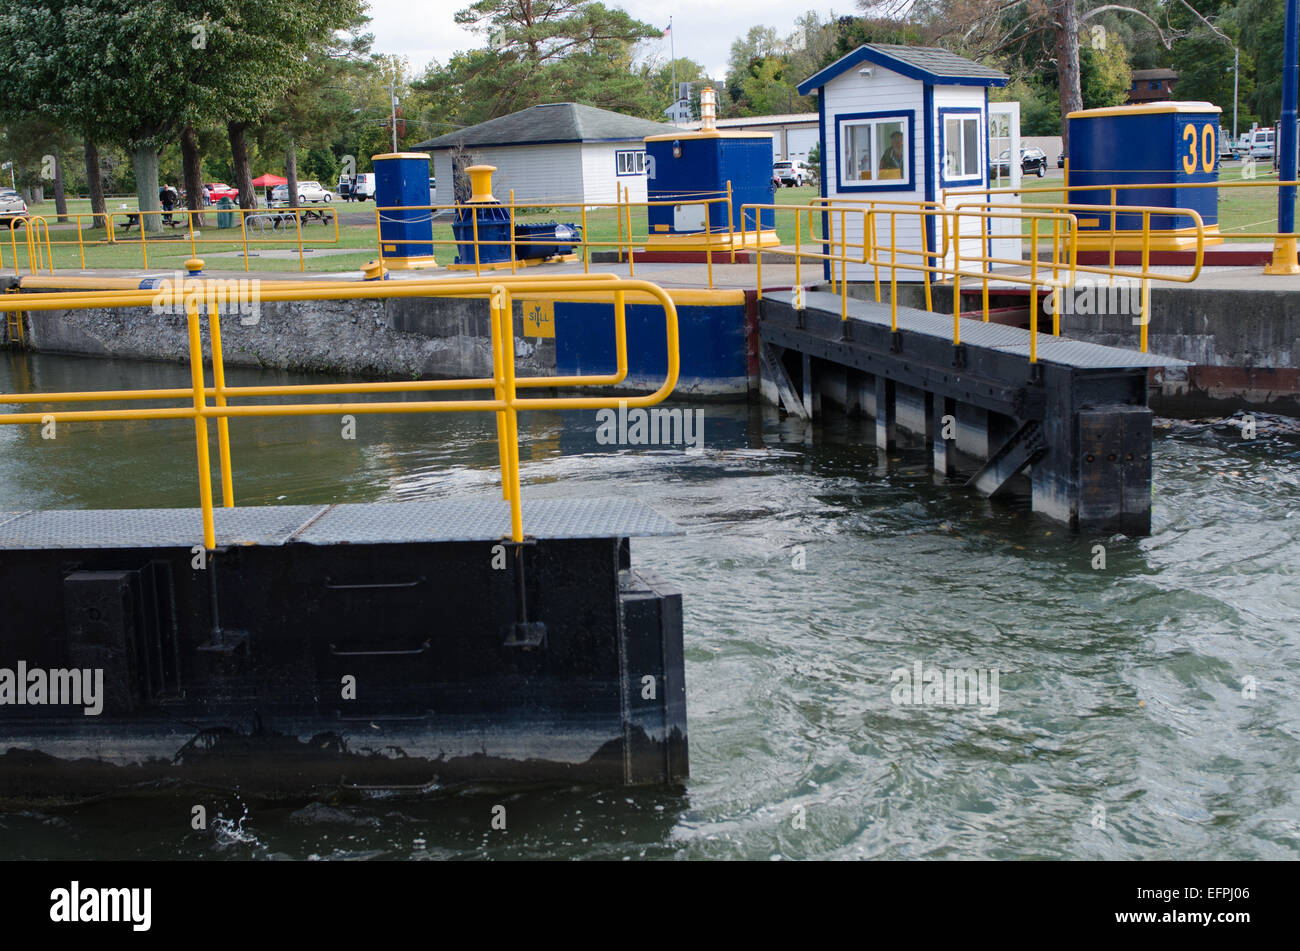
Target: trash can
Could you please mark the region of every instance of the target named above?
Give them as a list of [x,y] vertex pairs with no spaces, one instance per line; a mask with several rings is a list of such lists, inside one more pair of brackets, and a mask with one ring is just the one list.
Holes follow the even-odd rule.
[[227,197],[223,197],[218,201],[217,226],[220,229],[228,229],[234,226],[234,215],[231,209],[235,207],[232,201]]

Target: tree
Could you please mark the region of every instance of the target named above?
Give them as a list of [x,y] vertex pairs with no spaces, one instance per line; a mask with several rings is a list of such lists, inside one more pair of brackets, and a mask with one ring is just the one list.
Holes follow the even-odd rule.
[[995,60],[1010,68],[1015,79],[1017,62],[1024,70],[1028,79],[1048,65],[1054,66],[1061,118],[1061,133],[1068,152],[1068,113],[1083,108],[1080,38],[1090,48],[1102,53],[1112,39],[1119,40],[1114,24],[1118,18],[1139,26],[1147,44],[1154,41],[1167,52],[1177,38],[1187,34],[1193,26],[1219,32],[1213,21],[1200,13],[1190,0],[1133,0],[1129,5],[1087,0],[878,0],[859,0],[859,6],[871,12],[923,22],[937,42],[951,44],[957,51],[978,60]]
[[646,117],[659,113],[633,63],[633,47],[638,41],[659,36],[661,30],[593,0],[481,0],[455,13],[456,22],[484,36],[488,47],[455,54],[445,70],[434,62],[415,86],[446,106],[439,118],[457,125],[470,125],[544,102],[575,101]]

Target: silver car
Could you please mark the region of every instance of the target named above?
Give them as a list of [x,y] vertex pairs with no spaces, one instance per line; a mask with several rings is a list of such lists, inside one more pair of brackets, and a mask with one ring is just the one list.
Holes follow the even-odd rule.
[[[298,199],[294,206],[300,207],[310,203],[330,203],[333,197],[332,193],[322,187],[319,182],[312,180],[298,181]],[[282,206],[286,204],[288,192],[287,185],[274,186],[271,192],[271,206]]]
[[29,211],[25,201],[17,191],[7,188],[0,190],[0,220],[12,222],[16,218],[26,216]]

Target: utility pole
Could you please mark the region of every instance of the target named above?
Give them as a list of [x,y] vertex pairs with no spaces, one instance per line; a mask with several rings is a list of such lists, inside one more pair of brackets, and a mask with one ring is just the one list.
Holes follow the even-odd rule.
[[390,115],[392,138],[392,152],[397,153],[397,120],[396,115],[397,99],[395,96],[395,87],[396,79],[389,82],[390,102]]
[[[1297,172],[1297,85],[1300,80],[1300,35],[1297,21],[1300,16],[1300,0],[1286,0],[1283,54],[1282,93],[1281,117],[1275,136],[1275,156],[1280,149],[1279,177],[1282,182],[1295,182]],[[1290,236],[1275,239],[1273,260],[1265,269],[1266,274],[1300,274],[1300,266],[1297,262],[1297,239],[1294,235],[1296,186],[1292,184],[1278,187],[1278,233]]]
[[1234,99],[1233,122],[1233,147],[1236,148],[1238,136],[1238,93],[1239,71],[1239,50],[1234,44]]

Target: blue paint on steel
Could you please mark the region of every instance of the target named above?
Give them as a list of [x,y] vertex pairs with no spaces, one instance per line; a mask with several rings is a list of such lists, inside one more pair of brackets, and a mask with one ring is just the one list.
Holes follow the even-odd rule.
[[983,177],[978,173],[959,178],[949,178],[945,173],[944,168],[947,151],[947,136],[945,120],[949,115],[966,118],[974,117],[978,120],[977,136],[983,135],[985,146],[985,166],[987,166],[987,135],[983,133],[986,128],[987,104],[983,112],[977,107],[939,107],[937,123],[939,138],[939,150],[936,156],[939,168],[940,184],[944,187],[973,187],[984,183]]
[[138,289],[157,289],[161,284],[161,279],[155,278],[145,278],[140,281]]
[[[914,164],[915,151],[914,144],[915,111],[907,108],[881,112],[837,114],[835,118],[834,140],[837,158],[837,188],[839,192],[866,192],[915,191],[917,187],[916,180],[916,168],[911,168],[911,178],[888,185],[880,184],[879,180],[857,185],[845,185],[843,177],[843,156],[840,139],[840,127],[846,121],[867,119],[898,118],[907,120],[907,127],[905,153]],[[878,143],[872,142],[871,149],[883,151]],[[927,119],[927,141],[930,139]]]
[[[1069,118],[1070,185],[1074,186],[1142,183],[1156,183],[1150,188],[1124,189],[1116,192],[1116,204],[1188,208],[1199,212],[1206,225],[1217,224],[1218,188],[1177,189],[1161,188],[1159,183],[1217,182],[1218,111],[1193,111],[1084,114]],[[1152,230],[1188,229],[1193,224],[1187,216],[1152,215]],[[1092,224],[1086,212],[1078,212],[1080,233],[1110,229],[1110,213],[1099,213]],[[1072,192],[1075,204],[1111,204],[1110,192],[1103,190]],[[1116,231],[1141,230],[1142,214],[1116,213]],[[1212,130],[1212,141],[1206,143],[1206,127]],[[1210,171],[1204,170],[1208,154]]]
[[[991,155],[990,142],[991,122],[989,118],[989,91],[986,87],[984,91],[984,112],[987,132],[984,138],[985,164],[983,185],[987,188],[991,183]],[[991,258],[993,251],[993,240],[991,235],[987,242],[986,254]]]
[[478,263],[483,264],[506,262],[510,260],[511,225],[509,210],[495,202],[458,206],[452,223],[453,235],[458,244],[457,264],[472,265],[476,262],[474,244],[476,233],[474,220],[477,216]]
[[410,206],[426,206],[430,204],[429,187],[430,165],[427,157],[403,156],[390,158],[375,158],[374,163],[376,205],[384,210],[380,212],[380,241],[396,242],[383,250],[386,257],[427,257],[433,255],[432,234],[432,214],[429,209]]
[[[1297,85],[1300,68],[1297,63],[1298,19],[1300,15],[1300,0],[1287,0],[1284,31],[1284,54],[1281,114],[1278,133],[1275,139],[1277,149],[1282,151],[1278,170],[1282,181],[1295,181],[1297,172]],[[1281,186],[1278,191],[1278,231],[1290,233],[1294,231],[1294,206],[1296,194],[1296,186]]]
[[[718,305],[677,305],[681,381],[728,383],[747,376],[747,361],[744,307],[743,303]],[[555,303],[556,372],[561,375],[613,373],[617,369],[611,302],[573,302],[560,300]],[[657,304],[627,304],[626,308],[628,381],[661,382],[667,368],[667,347],[663,308]]]
[[[827,165],[827,140],[825,98],[825,91],[817,90],[819,126],[819,165],[820,193],[823,198],[828,197]],[[823,279],[830,281],[830,263],[828,259],[822,261]],[[822,234],[827,234],[828,216],[823,212],[822,217]],[[829,255],[829,245],[823,243],[823,253]]]
[[[923,184],[923,194],[925,202],[933,202],[935,198],[934,170],[931,166],[934,160],[934,131],[933,127],[934,107],[934,93],[932,85],[927,84],[923,86],[924,139],[924,151],[927,158]],[[933,253],[936,249],[935,223],[927,216],[922,216],[925,246],[926,250]]]
[[824,86],[833,79],[864,62],[881,66],[906,77],[922,81],[928,85],[1006,86],[1008,77],[984,77],[937,74],[902,61],[885,53],[863,45],[803,82],[797,88],[800,95],[805,95]]
[[[738,232],[741,227],[741,205],[746,204],[772,204],[774,200],[771,139],[767,137],[696,136],[684,132],[680,139],[647,141],[646,148],[654,173],[647,183],[648,199],[653,202],[725,197],[728,180],[732,183],[731,217]],[[649,234],[704,234],[704,228],[676,228],[674,205],[661,205],[648,207]],[[729,217],[726,201],[708,204],[708,230],[714,233],[727,232]],[[762,230],[774,230],[774,211],[762,210],[757,225]],[[680,146],[680,158],[673,155],[674,143]],[[750,221],[745,224],[752,231],[756,222]]]

